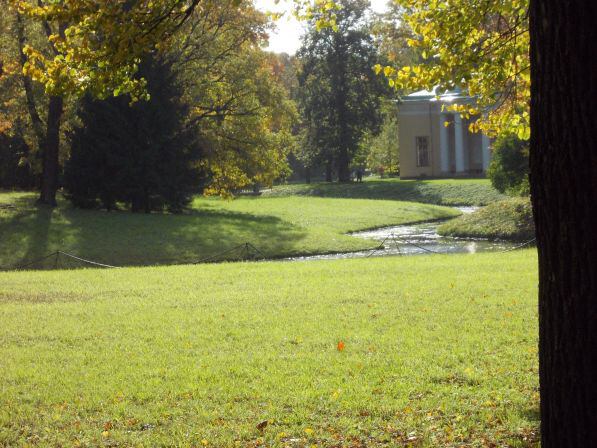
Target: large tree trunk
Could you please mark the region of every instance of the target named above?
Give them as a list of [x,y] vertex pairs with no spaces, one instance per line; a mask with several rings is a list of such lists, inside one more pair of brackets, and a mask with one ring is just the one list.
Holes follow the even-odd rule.
[[43,166],[40,196],[38,202],[44,204],[56,206],[56,193],[58,186],[59,164],[60,126],[63,111],[63,98],[59,96],[51,96],[49,99],[47,125],[47,131],[43,148]]
[[347,149],[344,146],[339,152],[337,162],[338,178],[339,182],[350,182],[350,160]]
[[329,158],[325,166],[325,181],[328,182],[332,182],[333,180],[333,161]]
[[542,448],[597,447],[597,132],[597,69],[595,61],[595,44],[597,40],[597,2],[593,0],[531,0],[530,28],[531,36],[532,97],[531,110],[531,188],[537,234],[539,259],[539,296],[541,421]]

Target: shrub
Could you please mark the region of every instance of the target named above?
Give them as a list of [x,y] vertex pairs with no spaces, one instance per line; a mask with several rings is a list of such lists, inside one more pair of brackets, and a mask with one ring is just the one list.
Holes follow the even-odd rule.
[[438,229],[438,233],[443,236],[499,239],[526,241],[534,237],[535,233],[531,204],[529,198],[510,198],[492,203],[470,214],[466,214],[442,224]]
[[529,184],[528,180],[529,166],[528,168],[529,159],[528,142],[519,139],[513,135],[506,135],[498,138],[494,144],[492,159],[488,171],[488,175],[494,188],[501,192],[514,196],[528,196],[529,192]]

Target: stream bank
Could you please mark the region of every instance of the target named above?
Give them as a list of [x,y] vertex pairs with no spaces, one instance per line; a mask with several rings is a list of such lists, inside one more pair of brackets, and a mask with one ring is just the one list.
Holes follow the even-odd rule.
[[[296,261],[305,260],[336,259],[361,258],[387,256],[414,255],[436,253],[445,254],[491,252],[508,250],[517,247],[520,243],[505,241],[496,241],[478,238],[465,238],[443,237],[438,234],[437,230],[446,220],[393,226],[351,233],[350,236],[379,241],[380,245],[379,249],[346,253],[342,253],[296,257],[288,259]],[[469,206],[465,207],[455,207],[464,214],[469,214],[476,211],[479,207]]]

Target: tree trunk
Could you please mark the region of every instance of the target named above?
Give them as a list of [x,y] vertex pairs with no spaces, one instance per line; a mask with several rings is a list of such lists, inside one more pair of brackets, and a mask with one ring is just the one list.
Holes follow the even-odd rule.
[[332,182],[333,180],[333,167],[332,160],[330,159],[326,162],[325,171],[325,178],[326,182]]
[[350,162],[348,152],[344,146],[339,152],[338,157],[338,167],[337,165],[338,173],[338,178],[339,182],[350,182]]
[[[36,107],[32,81],[30,77],[23,74],[22,77],[23,84],[27,109],[29,115],[39,151],[42,152],[45,138],[43,129],[44,125]],[[17,43],[19,52],[19,60],[22,71],[27,61],[27,58],[24,52],[25,42],[26,44],[24,25],[21,13],[20,15],[17,11],[16,16]]]
[[311,169],[308,165],[306,168],[305,166],[305,182],[308,184],[312,183],[311,182]]
[[531,0],[530,22],[531,42],[531,189],[537,234],[539,261],[539,340],[542,448],[597,447],[597,237],[597,111],[595,105],[597,97],[597,71],[594,46],[597,41],[597,2],[593,0]]
[[60,96],[50,96],[48,108],[47,131],[43,147],[43,165],[40,196],[38,202],[44,204],[54,206],[56,205],[56,193],[58,186],[59,162],[60,126],[63,110],[63,98]]

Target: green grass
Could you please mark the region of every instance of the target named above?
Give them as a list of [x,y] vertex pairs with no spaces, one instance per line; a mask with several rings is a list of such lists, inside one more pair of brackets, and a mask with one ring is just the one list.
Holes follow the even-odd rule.
[[[429,256],[307,262],[275,262],[143,268],[0,273],[0,446],[71,446],[356,447],[396,446],[441,447],[538,446],[536,252],[528,250],[504,254]],[[338,340],[345,343],[344,351],[337,351]],[[269,421],[262,433],[256,425]]]
[[403,180],[390,178],[392,179],[371,179],[361,183],[352,183],[346,184],[334,183],[293,184],[277,186],[262,193],[266,196],[288,196],[292,195],[343,198],[360,198],[411,201],[415,202],[445,205],[486,205],[506,197],[495,190],[487,179],[466,179],[418,180]]
[[[119,266],[185,263],[193,262],[222,252],[245,242],[250,242],[270,258],[298,255],[362,250],[374,247],[379,243],[345,235],[351,231],[383,226],[451,217],[458,215],[457,211],[443,207],[406,202],[353,199],[298,197],[265,198],[261,197],[243,197],[233,201],[200,198],[195,200],[190,212],[180,215],[156,214],[134,214],[127,212],[108,212],[73,209],[63,200],[56,209],[35,206],[33,193],[2,193],[0,197],[0,266],[6,267],[20,265],[55,251],[60,250],[100,262]],[[244,255],[237,251],[228,255],[237,258]],[[45,266],[51,267],[54,260],[48,260]],[[62,258],[61,265],[69,266],[66,260]]]
[[492,239],[505,239],[519,241],[526,241],[534,238],[535,231],[530,200],[526,198],[509,198],[489,205],[470,214],[464,215],[449,221],[438,228],[438,233],[445,236],[464,237],[478,237]]

